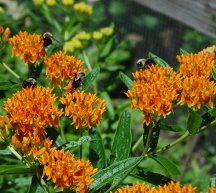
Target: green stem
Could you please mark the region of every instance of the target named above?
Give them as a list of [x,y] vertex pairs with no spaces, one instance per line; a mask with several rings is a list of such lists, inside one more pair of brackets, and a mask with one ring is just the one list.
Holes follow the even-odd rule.
[[32,78],[32,71],[33,65],[30,63],[28,63],[28,78]]
[[139,139],[137,141],[133,146],[132,148],[132,152],[136,151],[135,150],[139,145],[142,141],[143,140],[143,136],[141,135]]
[[[82,159],[82,143],[80,146],[80,150],[79,148],[80,152],[80,159]],[[80,139],[82,136],[82,131],[80,131]]]
[[61,123],[59,119],[59,123],[60,133],[61,137],[64,143],[66,143],[66,140],[63,127],[62,128]]
[[12,74],[13,76],[19,80],[21,80],[20,76],[13,71],[8,65],[2,62],[0,62],[6,70]]
[[36,173],[36,175],[37,177],[44,189],[46,193],[50,193],[49,189],[47,185],[41,176],[38,170]]
[[135,165],[128,170],[119,181],[110,187],[105,193],[108,193],[114,189],[118,187],[119,184],[123,182],[126,177],[139,165],[148,155],[147,154],[148,148],[152,134],[153,130],[153,127],[151,126],[149,131],[146,144],[143,151],[142,155]]

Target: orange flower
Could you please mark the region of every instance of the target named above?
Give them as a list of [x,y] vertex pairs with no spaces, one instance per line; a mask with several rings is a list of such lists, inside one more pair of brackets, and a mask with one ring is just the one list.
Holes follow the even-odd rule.
[[95,122],[97,126],[102,119],[102,115],[105,110],[105,101],[101,100],[94,94],[89,93],[87,94],[83,92],[79,91],[75,91],[74,93],[69,93],[60,99],[60,102],[65,105],[65,115],[73,118],[73,123],[71,124],[75,124],[76,128],[81,127],[87,127],[91,128]]
[[187,103],[188,107],[191,107],[189,108],[196,106],[199,110],[203,104],[204,105],[209,102],[210,103],[210,107],[213,108],[213,97],[216,93],[216,84],[212,81],[208,80],[205,76],[200,76],[196,75],[189,77],[185,77],[182,84],[181,101],[182,106],[183,104]]
[[151,193],[196,193],[196,188],[191,186],[192,185],[187,185],[181,186],[179,182],[173,183],[175,182],[171,182],[167,185],[155,187],[150,188],[149,185],[143,183],[141,185],[137,183],[135,184],[131,187],[127,186],[122,188],[117,189],[115,192],[116,193]]
[[166,114],[172,110],[173,104],[174,101],[178,100],[179,96],[178,92],[181,88],[181,79],[179,73],[174,72],[172,68],[166,67],[167,68],[156,66],[150,66],[149,69],[136,71],[133,75],[135,79],[132,86],[132,89],[127,91],[126,95],[132,99],[132,108],[139,109],[145,112],[144,121],[147,125],[154,121],[154,116],[166,116]]
[[13,97],[4,102],[4,109],[8,114],[11,123],[16,125],[16,132],[19,136],[20,134],[25,135],[31,132],[32,134],[36,127],[39,132],[45,133],[45,130],[43,128],[47,123],[49,126],[53,126],[58,127],[58,118],[63,114],[62,110],[59,110],[57,106],[53,106],[56,99],[55,95],[51,93],[52,89],[48,88],[38,87],[33,88],[31,87],[22,90],[14,94]]
[[59,52],[47,57],[45,57],[44,62],[46,66],[46,75],[50,77],[53,84],[56,85],[60,85],[62,81],[66,79],[73,80],[78,72],[84,72],[87,70],[83,68],[82,61],[77,59],[73,56],[70,56],[65,53],[67,52],[61,52],[62,51]]
[[214,187],[210,187],[209,190],[210,192],[208,193],[216,193],[216,188]]
[[9,41],[10,34],[11,32],[9,27],[8,29],[8,27],[4,29],[3,26],[0,25],[0,42],[4,40],[7,41]]
[[76,160],[73,155],[72,155],[68,152],[70,151],[64,152],[64,150],[57,150],[53,148],[48,151],[45,151],[39,159],[40,164],[44,166],[42,177],[47,176],[48,180],[52,179],[53,183],[55,184],[54,188],[60,187],[60,188],[62,192],[64,188],[71,188],[69,187],[75,188],[76,193],[77,192],[84,193],[88,192],[88,187],[93,181],[93,179],[89,178],[94,174],[95,174],[97,170],[96,168],[95,170],[89,161],[80,160]]
[[198,76],[204,76],[209,79],[211,76],[212,70],[214,66],[214,59],[208,54],[199,53],[197,54],[192,54],[177,56],[177,59],[180,63],[180,73],[184,76],[182,77]]
[[43,36],[41,35],[33,34],[29,34],[26,32],[20,32],[19,34],[9,39],[10,44],[11,43],[13,47],[12,51],[12,55],[14,55],[21,58],[25,63],[29,63],[33,64],[36,62],[38,62],[42,59],[40,58],[45,56],[45,52]]

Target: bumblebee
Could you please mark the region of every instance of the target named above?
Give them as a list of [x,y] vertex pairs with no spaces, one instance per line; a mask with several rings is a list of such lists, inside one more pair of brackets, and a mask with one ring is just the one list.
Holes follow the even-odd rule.
[[143,59],[139,59],[136,64],[137,64],[138,71],[139,70],[145,70],[149,68],[150,66],[155,65],[155,62],[151,59],[147,59],[141,58]]
[[50,43],[51,45],[53,41],[51,40],[54,40],[58,42],[59,43],[61,43],[57,40],[56,40],[50,32],[45,32],[43,35],[44,43],[44,47],[46,47],[50,45]]
[[23,88],[27,88],[32,87],[32,88],[36,87],[36,80],[32,78],[28,78],[28,79],[23,81],[22,86]]
[[85,73],[84,72],[80,72],[77,74],[76,75],[73,81],[72,86],[75,88],[82,87],[83,82],[85,77]]

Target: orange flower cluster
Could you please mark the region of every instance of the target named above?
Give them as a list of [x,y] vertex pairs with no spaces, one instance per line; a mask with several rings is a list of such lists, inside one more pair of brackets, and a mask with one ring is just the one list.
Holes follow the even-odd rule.
[[180,65],[180,73],[184,76],[182,77],[200,76],[205,76],[206,78],[210,78],[211,76],[212,70],[214,66],[214,59],[208,54],[199,53],[197,54],[179,55],[177,55],[177,60],[179,61]]
[[216,188],[214,187],[210,187],[209,189],[209,193],[216,193]]
[[42,177],[47,176],[48,180],[52,179],[53,183],[55,184],[54,188],[60,187],[60,188],[62,192],[64,188],[70,188],[70,187],[74,188],[76,192],[84,193],[88,192],[87,190],[89,185],[94,181],[90,178],[92,175],[96,173],[97,169],[94,169],[90,162],[88,161],[80,160],[76,160],[73,155],[70,154],[69,151],[65,152],[64,150],[57,150],[53,148],[48,151],[45,151],[39,159],[40,164],[44,166],[43,173]]
[[14,94],[13,97],[4,102],[4,109],[8,114],[11,124],[16,124],[16,132],[12,139],[12,143],[16,145],[16,147],[22,149],[26,152],[30,144],[38,144],[46,133],[44,129],[46,125],[58,127],[58,118],[63,114],[62,110],[59,110],[58,107],[54,106],[54,103],[56,99],[55,95],[51,93],[52,89],[48,88],[38,87],[34,88],[30,87],[22,90]]
[[73,80],[78,73],[80,72],[84,72],[87,70],[82,67],[82,61],[77,59],[73,56],[70,56],[65,53],[67,52],[63,52],[61,51],[56,53],[55,53],[52,55],[44,58],[44,62],[46,66],[46,75],[51,78],[52,83],[55,85],[60,85],[62,81],[63,81],[66,79]]
[[42,59],[41,58],[45,56],[45,52],[43,36],[41,35],[33,34],[29,34],[26,32],[20,32],[19,34],[9,39],[9,41],[12,45],[13,47],[12,51],[12,55],[19,57],[26,63],[35,64],[33,63],[38,62]]
[[190,108],[192,107],[196,107],[200,110],[201,106],[209,102],[212,109],[213,105],[213,97],[216,93],[216,85],[214,81],[210,81],[211,76],[213,67],[214,67],[214,59],[211,55],[207,54],[200,53],[196,54],[192,54],[177,56],[177,58],[180,63],[180,73],[182,74],[183,78],[182,84],[181,103],[182,105],[186,103]]
[[127,186],[122,188],[117,189],[115,192],[116,193],[151,193],[196,193],[196,188],[191,186],[192,185],[187,185],[181,186],[179,182],[173,183],[175,182],[171,182],[167,185],[155,187],[150,188],[149,185],[143,183],[141,185],[137,183],[135,184],[131,187]]
[[91,128],[95,122],[96,126],[97,125],[99,124],[102,118],[102,115],[105,110],[105,103],[104,101],[99,99],[95,94],[80,92],[82,91],[76,91],[73,93],[69,93],[60,99],[60,102],[65,105],[65,115],[73,118],[73,120],[72,124],[75,124],[76,128],[81,127],[81,128],[86,127]]
[[165,117],[167,113],[171,111],[173,106],[173,102],[177,100],[179,96],[178,92],[181,88],[181,78],[178,73],[174,72],[172,68],[165,67],[159,67],[158,65],[154,65],[149,67],[149,69],[136,71],[133,75],[135,80],[134,80],[132,89],[127,91],[126,95],[132,99],[132,108],[139,109],[145,112],[144,121],[148,126],[154,120],[154,116],[161,116],[161,115]]

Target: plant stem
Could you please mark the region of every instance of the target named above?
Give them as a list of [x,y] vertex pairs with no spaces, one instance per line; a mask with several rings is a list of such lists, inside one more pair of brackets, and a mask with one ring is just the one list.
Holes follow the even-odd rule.
[[59,119],[59,123],[60,133],[61,137],[64,143],[66,143],[66,139],[64,133],[63,126],[62,128],[61,124]]
[[136,151],[135,150],[139,145],[142,141],[143,137],[142,134],[139,139],[137,141],[133,146],[132,148],[132,152]]
[[38,170],[36,173],[36,175],[37,177],[43,187],[45,192],[47,193],[51,193],[50,192],[47,185],[41,176]]
[[112,190],[116,188],[119,184],[123,182],[126,177],[139,165],[148,155],[147,154],[148,148],[152,134],[153,130],[153,127],[151,126],[149,131],[146,144],[143,151],[142,155],[135,165],[128,170],[119,181],[109,188],[105,193],[109,193]]
[[19,80],[21,80],[20,76],[16,73],[6,64],[2,62],[0,62],[6,70],[12,74],[13,76]]
[[[79,148],[80,152],[80,159],[82,159],[82,143],[80,146],[80,150]],[[82,136],[82,131],[80,131],[80,139]]]

